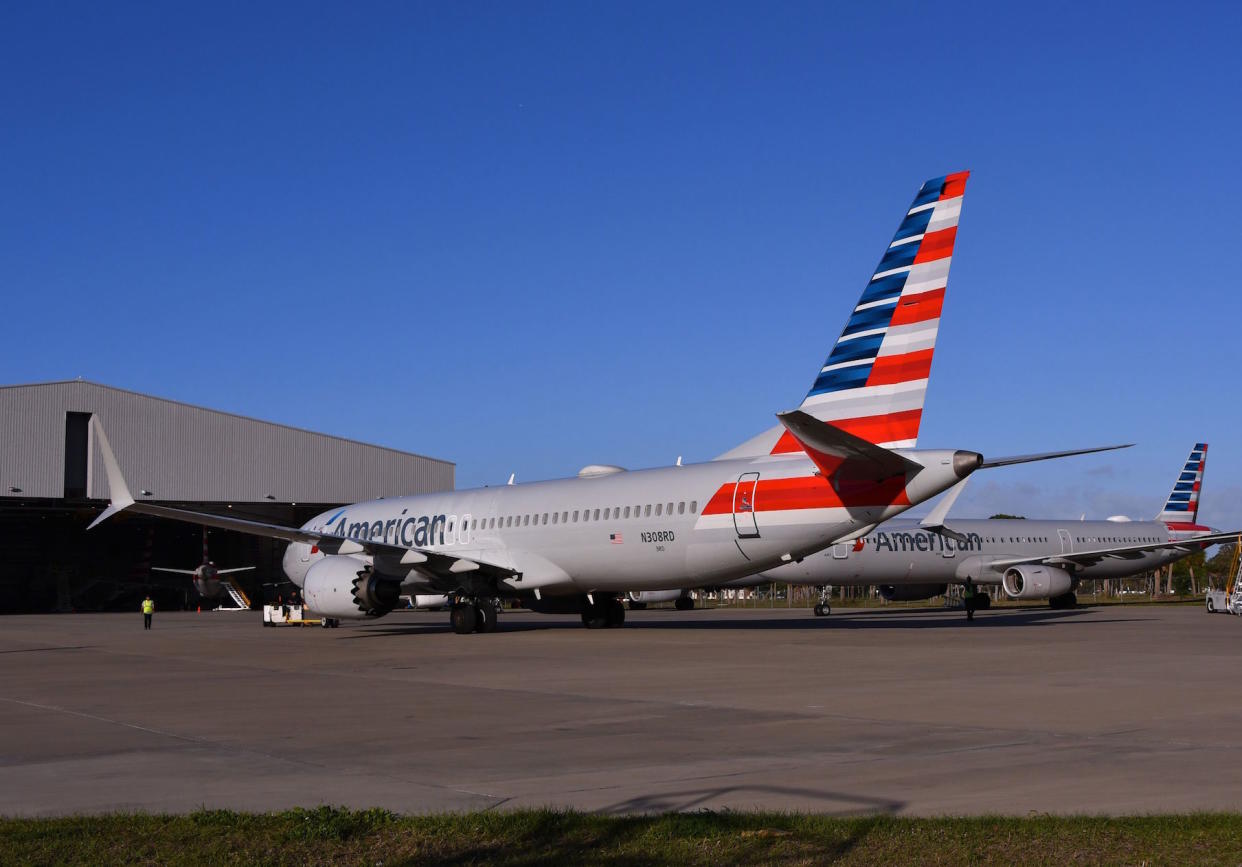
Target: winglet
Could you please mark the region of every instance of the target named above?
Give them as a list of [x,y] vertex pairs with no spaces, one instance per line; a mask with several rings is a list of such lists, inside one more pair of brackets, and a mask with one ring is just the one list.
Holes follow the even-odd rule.
[[91,423],[102,453],[108,484],[110,504],[86,529],[92,529],[110,517],[134,504],[134,500],[124,479],[101,424],[96,416],[92,414]]

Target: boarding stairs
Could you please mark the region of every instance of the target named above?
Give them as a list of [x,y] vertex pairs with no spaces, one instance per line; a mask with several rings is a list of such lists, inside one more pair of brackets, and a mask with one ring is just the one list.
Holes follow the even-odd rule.
[[242,591],[231,582],[227,581],[221,581],[221,586],[225,591],[229,599],[232,601],[233,605],[229,606],[225,605],[219,606],[217,610],[250,610],[250,601]]

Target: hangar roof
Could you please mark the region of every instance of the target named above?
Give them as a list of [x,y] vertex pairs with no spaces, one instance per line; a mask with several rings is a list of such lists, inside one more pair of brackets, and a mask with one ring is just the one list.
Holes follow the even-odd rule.
[[107,499],[106,482],[92,433],[81,433],[89,415],[98,416],[132,492],[147,491],[150,501],[217,502],[347,503],[383,496],[450,490],[454,485],[455,463],[146,395],[82,380],[0,386],[0,497]]

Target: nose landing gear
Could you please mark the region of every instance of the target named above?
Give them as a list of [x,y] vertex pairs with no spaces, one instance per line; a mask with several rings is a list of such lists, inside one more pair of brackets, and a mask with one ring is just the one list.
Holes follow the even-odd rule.
[[831,615],[830,596],[830,589],[826,586],[821,586],[819,599],[813,610],[816,617],[824,617]]

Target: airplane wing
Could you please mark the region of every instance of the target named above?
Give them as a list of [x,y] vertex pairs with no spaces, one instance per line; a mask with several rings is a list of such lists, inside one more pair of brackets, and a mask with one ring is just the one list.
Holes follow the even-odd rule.
[[1210,534],[1183,540],[1169,540],[1161,542],[1093,549],[1079,552],[993,560],[987,564],[990,569],[1003,570],[1016,565],[1037,564],[1059,567],[1085,567],[1094,565],[1105,559],[1136,559],[1145,553],[1161,550],[1178,550],[1189,552],[1216,544],[1238,542],[1242,530]]
[[151,567],[151,571],[156,571],[187,575],[195,575],[195,570],[178,569],[174,568],[160,567]]
[[252,566],[247,566],[245,567],[237,567],[225,569],[220,569],[216,571],[216,575],[222,575],[242,572],[256,569],[258,567]]
[[503,566],[432,550],[410,547],[377,540],[348,538],[297,528],[228,516],[182,509],[135,501],[130,493],[98,418],[93,416],[91,422],[102,452],[111,500],[109,505],[88,527],[88,531],[118,512],[128,511],[269,538],[308,543],[329,554],[366,554],[376,557],[377,571],[389,572],[412,569],[452,586],[461,586],[467,573],[498,581],[517,577],[516,571]]

